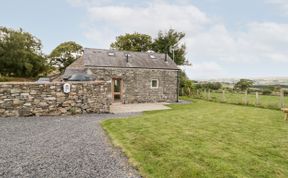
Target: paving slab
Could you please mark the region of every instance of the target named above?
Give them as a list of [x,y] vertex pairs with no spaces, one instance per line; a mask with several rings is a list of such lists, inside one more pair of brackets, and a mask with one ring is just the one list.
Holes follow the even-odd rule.
[[128,113],[141,112],[146,111],[163,110],[167,110],[172,108],[165,106],[170,103],[143,103],[131,104],[113,103],[110,107],[110,112],[115,114],[122,113]]

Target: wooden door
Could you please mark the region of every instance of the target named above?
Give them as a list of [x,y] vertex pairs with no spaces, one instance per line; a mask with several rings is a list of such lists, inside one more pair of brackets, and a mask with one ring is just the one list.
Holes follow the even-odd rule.
[[122,100],[122,96],[123,80],[120,78],[113,78],[112,81],[112,98],[113,102],[121,102]]

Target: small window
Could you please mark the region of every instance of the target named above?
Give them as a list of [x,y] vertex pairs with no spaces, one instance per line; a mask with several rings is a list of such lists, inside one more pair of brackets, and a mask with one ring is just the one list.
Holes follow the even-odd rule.
[[158,80],[156,79],[152,79],[151,82],[151,88],[158,88]]

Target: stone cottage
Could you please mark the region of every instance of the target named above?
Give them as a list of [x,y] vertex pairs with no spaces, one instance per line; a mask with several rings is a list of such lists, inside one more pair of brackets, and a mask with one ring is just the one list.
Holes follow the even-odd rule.
[[168,55],[151,52],[134,52],[86,48],[84,50],[83,56],[67,67],[63,76],[62,76],[64,80],[68,78],[73,74],[80,73],[89,75],[96,80],[102,80],[111,82],[111,94],[110,96],[113,102],[130,103],[161,102],[174,102],[178,101],[178,91],[179,81],[178,77],[179,73],[179,69],[172,59]]

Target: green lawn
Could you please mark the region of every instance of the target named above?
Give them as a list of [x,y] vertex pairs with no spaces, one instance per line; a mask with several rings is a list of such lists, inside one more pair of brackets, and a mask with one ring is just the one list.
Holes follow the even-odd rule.
[[200,100],[193,100],[193,104],[183,105],[171,105],[172,110],[147,112],[140,116],[126,119],[113,119],[102,122],[102,125],[111,137],[114,144],[120,146],[144,177],[166,178],[171,177],[175,178],[180,177],[243,177],[288,177],[288,122],[283,121],[283,115],[280,111],[249,107],[209,102]]
[[[275,96],[259,95],[259,101],[258,106],[266,108],[279,109],[280,109],[280,96]],[[225,102],[229,103],[238,104],[243,104],[244,102],[244,100],[245,94],[236,93],[232,93],[226,92],[225,95]],[[219,93],[211,92],[211,100],[214,101],[222,102],[223,101],[222,97],[222,93]],[[256,105],[256,95],[254,94],[249,94],[247,97],[247,101],[249,105]],[[286,96],[284,100],[284,104],[285,102],[287,106],[288,104],[288,97]],[[204,94],[202,92],[202,97],[206,98],[205,97]]]

